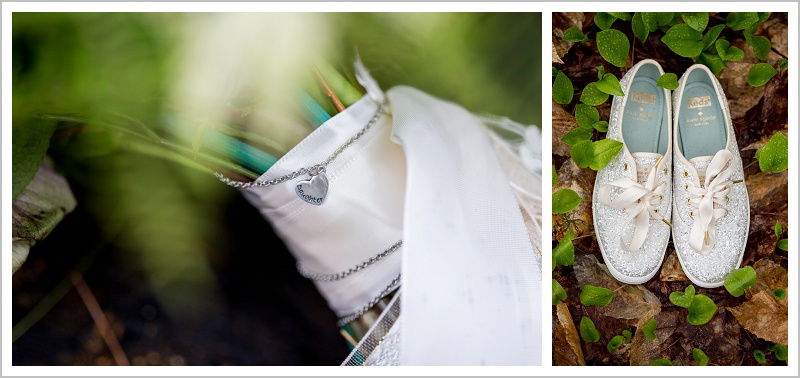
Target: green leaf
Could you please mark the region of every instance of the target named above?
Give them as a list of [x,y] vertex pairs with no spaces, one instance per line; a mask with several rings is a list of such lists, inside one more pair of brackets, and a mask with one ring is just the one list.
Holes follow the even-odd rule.
[[752,46],[754,54],[761,60],[765,60],[767,56],[771,50],[771,44],[770,40],[766,37],[753,35],[746,39],[747,43]]
[[578,127],[567,132],[561,139],[561,141],[568,145],[573,146],[578,143],[582,141],[590,140],[593,135],[593,132],[591,128]]
[[580,323],[580,332],[581,336],[585,342],[596,342],[600,340],[600,335],[591,319],[585,316],[583,316]]
[[630,13],[626,12],[606,12],[609,14],[623,21],[629,21],[631,20],[631,16]]
[[761,23],[765,22],[771,15],[771,12],[757,12],[758,18],[758,22]]
[[782,231],[782,226],[780,222],[781,221],[776,221],[776,223],[774,227],[774,231],[777,238],[780,238],[781,235],[783,230]]
[[610,63],[618,67],[624,67],[626,64],[626,59],[630,49],[630,44],[628,39],[623,32],[615,29],[609,29],[597,33],[596,38],[596,42],[598,51],[603,58]]
[[595,24],[602,30],[610,29],[609,28],[618,18],[606,12],[599,12],[595,14],[594,19]]
[[730,12],[726,20],[726,25],[730,27],[735,31],[742,30],[760,21],[757,12]]
[[553,92],[553,100],[558,103],[564,105],[568,104],[572,101],[574,88],[572,82],[563,72],[559,71],[556,76],[554,81],[552,90]]
[[699,32],[701,32],[705,30],[709,20],[709,16],[707,12],[691,12],[689,13],[681,13],[682,17],[685,23],[691,27]]
[[552,208],[554,214],[559,214],[568,212],[575,208],[582,201],[578,194],[574,191],[570,189],[562,189],[553,194],[552,202],[553,210]]
[[559,70],[554,67],[552,67],[551,73],[552,71],[552,76],[554,77],[558,74]]
[[607,132],[608,130],[608,122],[606,121],[598,121],[592,125],[593,128],[601,132]]
[[604,139],[602,140],[593,142],[594,152],[594,157],[592,162],[589,167],[594,170],[599,170],[605,167],[619,152],[623,146],[621,142],[611,139]]
[[786,361],[788,358],[788,346],[780,344],[774,343],[769,347],[769,350],[773,352],[778,360],[782,361]]
[[787,294],[786,290],[782,289],[776,289],[772,291],[772,295],[777,299],[782,300],[786,298]]
[[657,359],[651,360],[651,366],[673,366],[672,362],[669,359],[665,358],[661,358]]
[[759,166],[762,172],[781,172],[788,169],[788,139],[778,130],[770,139],[766,144],[757,150],[756,157],[759,162]]
[[623,96],[625,95],[618,80],[614,74],[607,73],[603,75],[602,79],[596,82],[597,89],[604,93],[617,96]]
[[579,28],[575,27],[571,27],[565,31],[563,36],[563,40],[571,42],[585,42],[588,38]]
[[593,124],[599,121],[599,113],[595,107],[584,104],[578,104],[575,108],[575,117],[578,124],[581,128],[591,128]]
[[656,337],[655,330],[657,329],[658,323],[655,318],[653,318],[644,325],[641,329],[645,337],[649,340],[654,340]]
[[51,121],[34,118],[25,117],[20,120],[15,120],[12,125],[12,157],[11,161],[12,169],[12,201],[18,197],[35,176],[49,146],[51,137],[56,127],[56,123]]
[[[658,26],[663,26],[669,24],[674,18],[674,12],[657,12],[656,15]],[[653,31],[655,30],[650,30]]]
[[659,78],[657,82],[657,86],[668,89],[669,90],[673,90],[677,89],[679,85],[677,75],[673,73],[666,73]]
[[620,335],[616,335],[608,342],[607,347],[608,352],[612,352],[617,349],[622,345],[624,338]]
[[557,265],[564,266],[569,266],[573,265],[574,261],[574,246],[572,243],[573,236],[571,227],[566,236],[559,243],[555,249],[553,249],[552,266],[554,270]]
[[634,36],[636,36],[643,43],[646,41],[650,31],[643,18],[643,12],[638,12],[634,14],[631,23],[631,25]]
[[711,70],[714,75],[716,75],[723,69],[727,67],[727,65],[723,59],[719,55],[711,53],[706,52],[702,52],[697,58],[696,63],[705,65]]
[[691,325],[701,325],[706,323],[713,317],[717,310],[717,307],[713,301],[705,295],[698,294],[695,295],[689,308],[687,319]]
[[718,37],[725,26],[724,24],[720,24],[714,26],[708,30],[702,38],[703,45],[703,49],[710,47],[708,46],[713,46]]
[[781,71],[785,70],[788,66],[788,60],[786,59],[780,59],[778,62],[779,71]]
[[602,79],[603,75],[605,74],[605,70],[603,65],[599,65],[597,69],[598,69],[598,80]]
[[745,290],[750,288],[756,282],[757,276],[755,270],[750,266],[745,266],[745,267],[731,271],[724,276],[724,285],[728,292],[735,297],[743,295]]
[[566,300],[567,296],[567,293],[557,280],[552,279],[552,305],[556,305],[562,301]]
[[554,164],[551,164],[552,170],[552,187],[554,187],[557,185],[558,177],[557,172],[555,168]]
[[755,35],[755,33],[758,29],[758,24],[756,23],[744,29],[743,33],[747,42],[749,43],[750,39]]
[[580,99],[581,102],[592,106],[598,106],[602,104],[608,100],[609,94],[605,93],[601,91],[597,88],[596,83],[590,83],[585,86],[582,92]]
[[605,288],[588,285],[584,285],[580,294],[580,301],[585,306],[606,306],[610,304],[614,298],[615,292]]
[[692,355],[695,361],[695,366],[707,366],[709,359],[707,356],[701,349],[697,348],[693,348],[692,353]]
[[741,61],[744,57],[744,51],[734,46],[731,46],[727,40],[723,39],[718,39],[715,43],[716,50],[721,59],[725,61]]
[[686,24],[680,24],[671,27],[661,39],[673,52],[683,57],[696,57],[702,52],[703,48],[702,34]]
[[780,240],[779,241],[777,244],[777,247],[785,251],[788,251],[788,239],[785,238]]
[[[659,25],[658,18],[659,12],[641,12],[642,22],[649,32],[654,32],[659,30]],[[670,19],[673,17],[670,13]]]
[[673,292],[669,295],[669,300],[675,305],[680,307],[687,308],[691,305],[695,295],[695,287],[691,284],[685,288],[684,292],[677,291]]
[[760,364],[765,364],[766,362],[766,358],[764,353],[760,350],[757,350],[753,351],[753,356],[756,361]]
[[622,333],[623,338],[624,336],[625,342],[625,343],[629,343],[630,342],[632,337],[632,333],[628,330],[623,330]]
[[590,140],[585,140],[577,143],[571,149],[570,153],[572,160],[582,168],[586,168],[590,166],[593,162],[594,158],[594,143]]

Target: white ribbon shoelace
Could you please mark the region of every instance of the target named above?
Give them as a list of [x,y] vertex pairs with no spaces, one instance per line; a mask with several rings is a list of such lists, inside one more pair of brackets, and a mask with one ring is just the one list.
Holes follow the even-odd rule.
[[728,164],[733,155],[727,150],[720,150],[712,159],[707,168],[703,187],[690,186],[687,190],[691,195],[688,202],[698,211],[693,211],[693,223],[689,238],[689,245],[696,251],[704,255],[710,252],[716,240],[716,221],[727,214],[727,210],[716,205],[726,205],[728,201],[728,194],[730,190],[730,186],[733,182],[729,179],[732,173]]
[[[656,186],[657,168],[662,159],[658,160],[649,173],[644,183],[637,182],[627,177],[616,180],[606,184],[601,187],[598,194],[600,203],[613,208],[624,210],[628,215],[628,221],[635,219],[634,224],[635,228],[633,236],[628,246],[621,239],[620,244],[624,250],[631,252],[639,249],[643,244],[647,236],[650,225],[649,220],[650,218],[663,220],[656,207],[663,199],[663,195],[666,190],[666,186],[664,182]],[[624,189],[615,199],[611,200],[611,191],[615,186]]]

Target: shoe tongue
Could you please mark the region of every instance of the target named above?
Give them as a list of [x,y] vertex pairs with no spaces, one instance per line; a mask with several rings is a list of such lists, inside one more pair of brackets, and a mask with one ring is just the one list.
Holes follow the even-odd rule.
[[713,158],[713,156],[702,156],[689,159],[690,164],[694,167],[696,171],[698,176],[698,180],[702,186],[704,185],[706,172],[709,165]]
[[637,180],[639,183],[643,183],[647,181],[647,178],[654,166],[663,156],[657,153],[640,152],[636,152],[631,154],[634,159],[636,165],[637,171]]

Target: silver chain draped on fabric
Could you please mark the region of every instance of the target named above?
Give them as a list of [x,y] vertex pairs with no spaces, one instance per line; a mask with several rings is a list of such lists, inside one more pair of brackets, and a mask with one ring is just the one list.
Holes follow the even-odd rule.
[[337,326],[341,328],[349,323],[354,320],[358,318],[365,313],[376,304],[384,297],[391,293],[395,289],[396,289],[400,282],[401,274],[397,274],[393,280],[382,290],[380,294],[371,301],[352,314],[347,315],[343,317],[337,321]]
[[345,271],[333,274],[324,274],[312,272],[306,269],[302,262],[298,261],[297,266],[298,272],[304,277],[311,280],[329,282],[339,280],[347,277],[379,261],[397,250],[404,243],[401,239],[384,251],[353,267],[352,267]]
[[279,184],[288,181],[306,174],[315,175],[324,172],[326,167],[334,160],[346,149],[363,136],[380,118],[384,112],[387,102],[385,101],[380,104],[378,109],[368,123],[357,133],[346,142],[334,151],[325,161],[307,168],[303,168],[288,174],[271,180],[263,181],[243,182],[230,179],[215,171],[214,174],[219,180],[228,185],[237,188],[266,187]]

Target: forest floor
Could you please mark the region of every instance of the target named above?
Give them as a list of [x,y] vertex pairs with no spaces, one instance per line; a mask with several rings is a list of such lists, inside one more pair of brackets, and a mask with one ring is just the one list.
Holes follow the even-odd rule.
[[[573,226],[575,265],[556,267],[552,276],[566,289],[567,299],[552,307],[553,365],[650,365],[652,360],[666,358],[676,365],[695,365],[691,350],[698,347],[709,357],[708,365],[758,365],[753,352],[760,349],[765,355],[767,365],[786,365],[768,350],[773,343],[764,336],[775,340],[782,329],[787,338],[787,299],[781,301],[758,292],[788,287],[788,253],[776,247],[780,238],[775,236],[776,221],[788,230],[788,171],[777,173],[761,172],[753,154],[777,131],[788,135],[788,90],[789,74],[785,70],[760,87],[752,87],[747,83],[748,69],[759,61],[743,39],[732,33],[726,37],[734,45],[744,50],[745,58],[731,63],[717,75],[727,95],[737,139],[741,151],[750,203],[750,225],[747,245],[741,266],[753,266],[758,276],[756,284],[741,297],[732,297],[724,287],[712,289],[697,288],[697,293],[705,295],[714,301],[718,309],[711,321],[699,327],[687,322],[687,309],[676,306],[669,301],[669,293],[684,290],[690,283],[681,268],[670,240],[660,272],[643,285],[626,285],[618,282],[607,272],[592,226],[592,193],[596,172],[588,168],[581,169],[570,157],[570,146],[560,141],[566,132],[578,127],[573,112],[582,87],[597,80],[597,67],[601,65],[619,78],[635,63],[647,58],[657,60],[666,71],[679,75],[695,62],[671,52],[660,39],[663,33],[651,33],[645,44],[632,36],[631,23],[618,22],[612,26],[627,34],[634,43],[625,68],[617,68],[603,60],[592,37],[599,28],[593,23],[594,13],[573,13],[553,14],[553,66],[571,79],[575,88],[574,100],[565,106],[552,102],[553,136],[553,163],[559,179],[552,192],[567,187],[577,192],[583,200],[571,213],[553,215],[553,248],[564,238],[569,223]],[[758,33],[770,39],[773,48],[765,61],[773,66],[788,54],[787,15],[774,13],[760,27]],[[610,306],[583,306],[579,298],[582,288],[587,283],[617,291]],[[584,315],[592,320],[600,334],[599,342],[585,343],[576,330]],[[571,43],[562,40],[563,32],[574,25],[590,37],[588,42]],[[624,330],[634,334],[631,340],[612,352],[605,348],[610,339]],[[641,326],[653,317],[658,323],[655,340],[648,340],[642,335]],[[752,319],[740,321],[733,313],[737,308],[753,311]],[[608,120],[611,104],[610,100],[598,107],[601,120]],[[724,14],[711,14],[709,25],[725,23]],[[595,131],[594,140],[604,139],[604,134]]]

